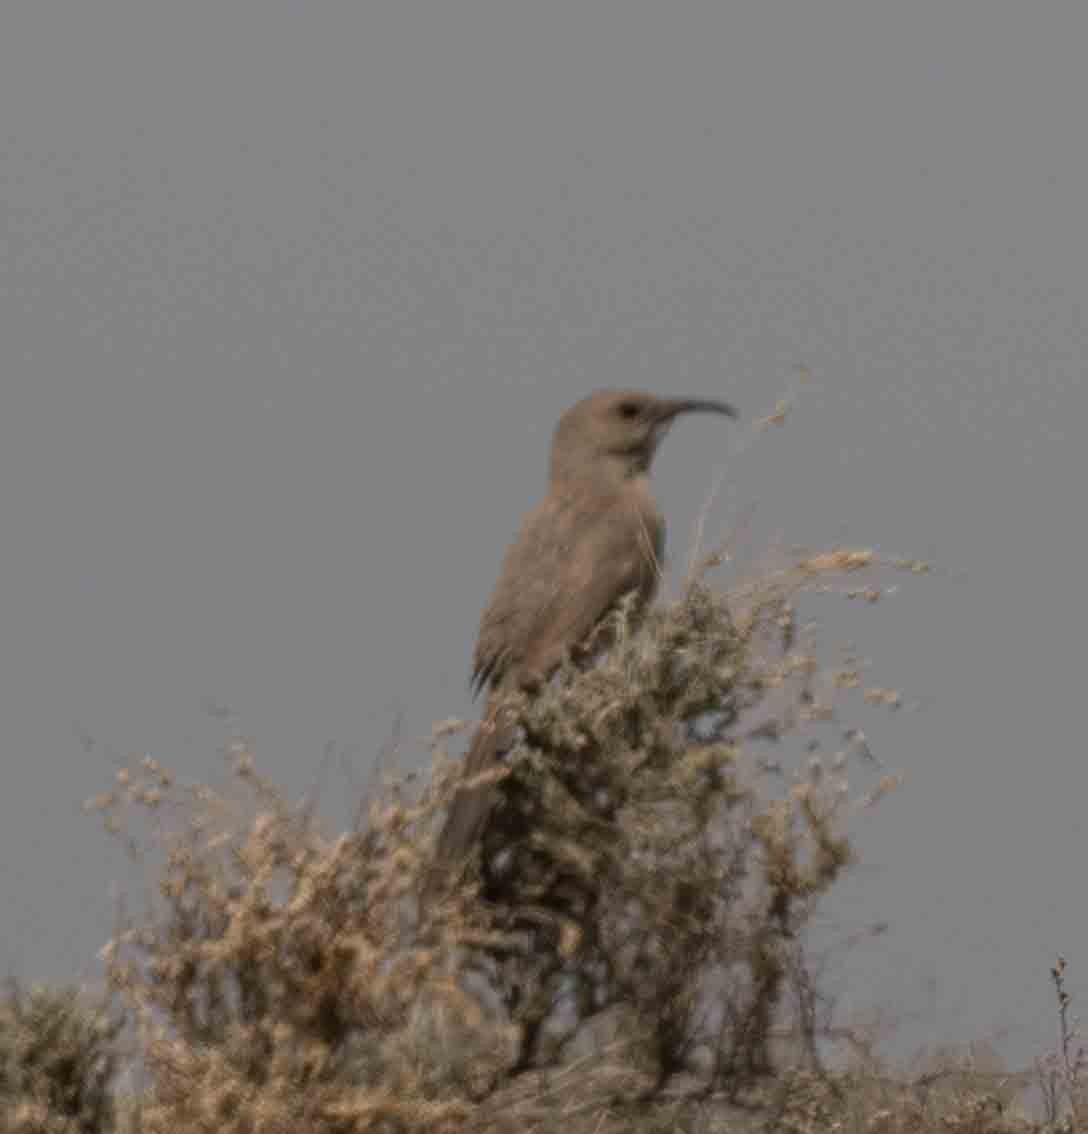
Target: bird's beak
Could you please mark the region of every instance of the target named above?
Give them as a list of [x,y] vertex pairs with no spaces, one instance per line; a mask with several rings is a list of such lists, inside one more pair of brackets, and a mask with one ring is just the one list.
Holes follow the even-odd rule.
[[733,418],[738,418],[738,412],[734,407],[727,403],[720,401],[701,399],[681,398],[677,399],[662,399],[659,404],[658,419],[659,423],[663,425],[670,424],[679,414],[695,412],[705,412],[721,414]]

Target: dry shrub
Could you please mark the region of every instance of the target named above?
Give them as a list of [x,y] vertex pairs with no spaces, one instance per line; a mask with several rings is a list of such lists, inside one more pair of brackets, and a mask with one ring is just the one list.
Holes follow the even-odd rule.
[[12,982],[0,1007],[0,1133],[5,1134],[102,1134],[112,1128],[113,1108],[110,1088],[119,1056],[115,1043],[119,1023],[76,988],[51,989],[38,986],[26,989]]
[[246,742],[235,739],[228,748],[238,782],[249,790],[249,807],[203,788],[181,787],[150,758],[123,772],[120,788],[98,803],[114,823],[123,804],[141,806],[153,819],[151,838],[165,847],[157,904],[145,919],[127,925],[105,952],[110,981],[126,1007],[151,1084],[141,1112],[144,1131],[347,1130],[426,1123],[439,1130],[468,1115],[467,1088],[454,1073],[442,1077],[415,1048],[426,1001],[439,1001],[452,1029],[461,1028],[463,1050],[474,1051],[473,1074],[495,1044],[495,1030],[443,971],[446,950],[421,945],[409,909],[423,859],[418,840],[426,813],[390,800],[374,805],[366,825],[331,842],[322,837],[308,812],[292,810],[255,772]]
[[1044,1113],[1050,1122],[1067,1121],[1075,1130],[1083,1129],[1088,1120],[1088,1056],[1079,1018],[1072,1011],[1072,996],[1067,987],[1067,961],[1059,954],[1050,970],[1050,977],[1055,996],[1058,1021],[1058,1047],[1037,1060],[1033,1077],[1040,1091]]
[[[460,890],[460,920],[485,920],[496,942],[475,955],[521,1033],[518,1068],[553,1059],[592,1016],[611,1008],[622,1014],[627,1064],[643,1067],[655,1092],[676,1073],[702,1066],[708,1090],[737,1084],[771,1069],[769,1040],[786,992],[808,996],[802,953],[804,930],[818,901],[852,859],[843,820],[860,801],[850,799],[844,775],[850,757],[861,753],[863,735],[838,723],[836,702],[843,690],[860,686],[861,662],[849,657],[830,670],[817,660],[810,629],[797,627],[796,594],[827,575],[874,566],[870,552],[845,551],[764,568],[723,595],[699,579],[689,582],[681,601],[655,609],[636,631],[619,612],[615,644],[598,664],[582,673],[569,666],[545,692],[512,702],[525,736],[508,758],[509,773],[500,786],[502,801],[485,831],[476,888]],[[808,758],[799,772],[784,775],[766,756],[795,737],[807,740]],[[820,731],[846,737],[844,747],[822,759],[815,737]]]
[[[853,858],[846,819],[895,783],[880,779],[866,796],[852,797],[844,777],[851,760],[868,752],[862,734],[839,720],[839,700],[853,690],[894,708],[899,701],[885,690],[864,691],[859,659],[819,660],[810,627],[798,624],[797,595],[863,569],[919,566],[879,562],[869,551],[839,550],[818,556],[786,555],[719,591],[701,574],[636,628],[619,611],[615,644],[584,672],[569,666],[538,696],[511,702],[522,732],[500,775],[498,805],[465,877],[433,901],[419,902],[442,809],[454,787],[457,769],[441,758],[423,792],[393,787],[372,802],[357,828],[331,840],[256,773],[248,745],[237,737],[227,748],[243,800],[180,784],[150,758],[122,772],[114,790],[96,802],[112,829],[131,839],[135,808],[162,854],[156,900],[143,917],[125,922],[106,952],[108,974],[136,1036],[149,1087],[140,1118],[147,1134],[196,1132],[517,1129],[595,1121],[639,1103],[645,1115],[673,1113],[676,1087],[739,1099],[773,1069],[774,1028],[799,1028],[812,1069],[819,1062],[804,958],[804,934],[816,905]],[[846,596],[873,602],[880,589],[844,588]]]

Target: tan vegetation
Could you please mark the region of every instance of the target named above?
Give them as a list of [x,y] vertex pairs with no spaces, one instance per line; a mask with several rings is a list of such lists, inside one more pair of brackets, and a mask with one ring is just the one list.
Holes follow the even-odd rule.
[[[458,769],[445,750],[457,730],[436,730],[431,774],[377,785],[351,831],[327,836],[309,806],[293,806],[260,773],[246,739],[229,740],[230,791],[180,783],[152,759],[137,760],[93,806],[154,879],[155,901],[122,917],[104,955],[110,1001],[101,1009],[66,994],[13,992],[0,1025],[1,1132],[142,1130],[150,1134],[397,1131],[1000,1131],[1043,1129],[1018,1113],[1024,1081],[971,1054],[943,1053],[910,1074],[891,1074],[861,1033],[833,1017],[807,953],[807,929],[820,902],[852,863],[851,820],[899,782],[877,765],[850,713],[851,701],[896,710],[899,695],[867,682],[867,665],[855,655],[824,650],[796,608],[801,593],[816,589],[871,603],[882,597],[881,573],[925,571],[921,563],[881,561],[869,551],[839,548],[812,555],[780,553],[718,585],[712,573],[726,554],[708,555],[675,602],[659,604],[634,631],[619,612],[614,643],[595,666],[565,668],[536,696],[510,696],[520,738],[504,764],[487,772],[500,796],[467,877],[432,903],[418,901]],[[1060,970],[1055,977],[1066,1042],[1038,1071],[1050,1086],[1050,1123],[1075,1121],[1083,1076]],[[114,1103],[105,1088],[121,1066],[128,1076]]]

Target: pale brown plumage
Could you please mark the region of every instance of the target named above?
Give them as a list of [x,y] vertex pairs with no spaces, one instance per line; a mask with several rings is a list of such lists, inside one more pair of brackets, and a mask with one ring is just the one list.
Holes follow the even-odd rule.
[[[562,414],[553,438],[548,493],[524,518],[519,533],[506,552],[500,575],[481,619],[472,675],[473,690],[490,689],[488,706],[465,759],[464,776],[475,776],[495,764],[510,741],[510,726],[502,723],[498,709],[505,695],[516,689],[531,690],[548,679],[568,654],[580,659],[594,654],[605,644],[596,630],[623,597],[633,593],[636,609],[646,606],[656,591],[664,543],[664,522],[649,492],[648,473],[655,450],[677,414],[701,411],[737,416],[732,407],[723,402],[689,399],[665,399],[630,390],[604,390],[588,396]],[[454,799],[437,847],[437,862],[445,869],[463,859],[479,839],[496,796],[493,787],[462,788]]]

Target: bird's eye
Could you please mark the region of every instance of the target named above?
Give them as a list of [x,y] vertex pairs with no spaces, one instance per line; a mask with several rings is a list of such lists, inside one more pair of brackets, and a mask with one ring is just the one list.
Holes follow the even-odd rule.
[[638,403],[634,401],[626,401],[619,404],[618,411],[621,417],[627,420],[632,420],[638,417],[640,413],[640,407]]

